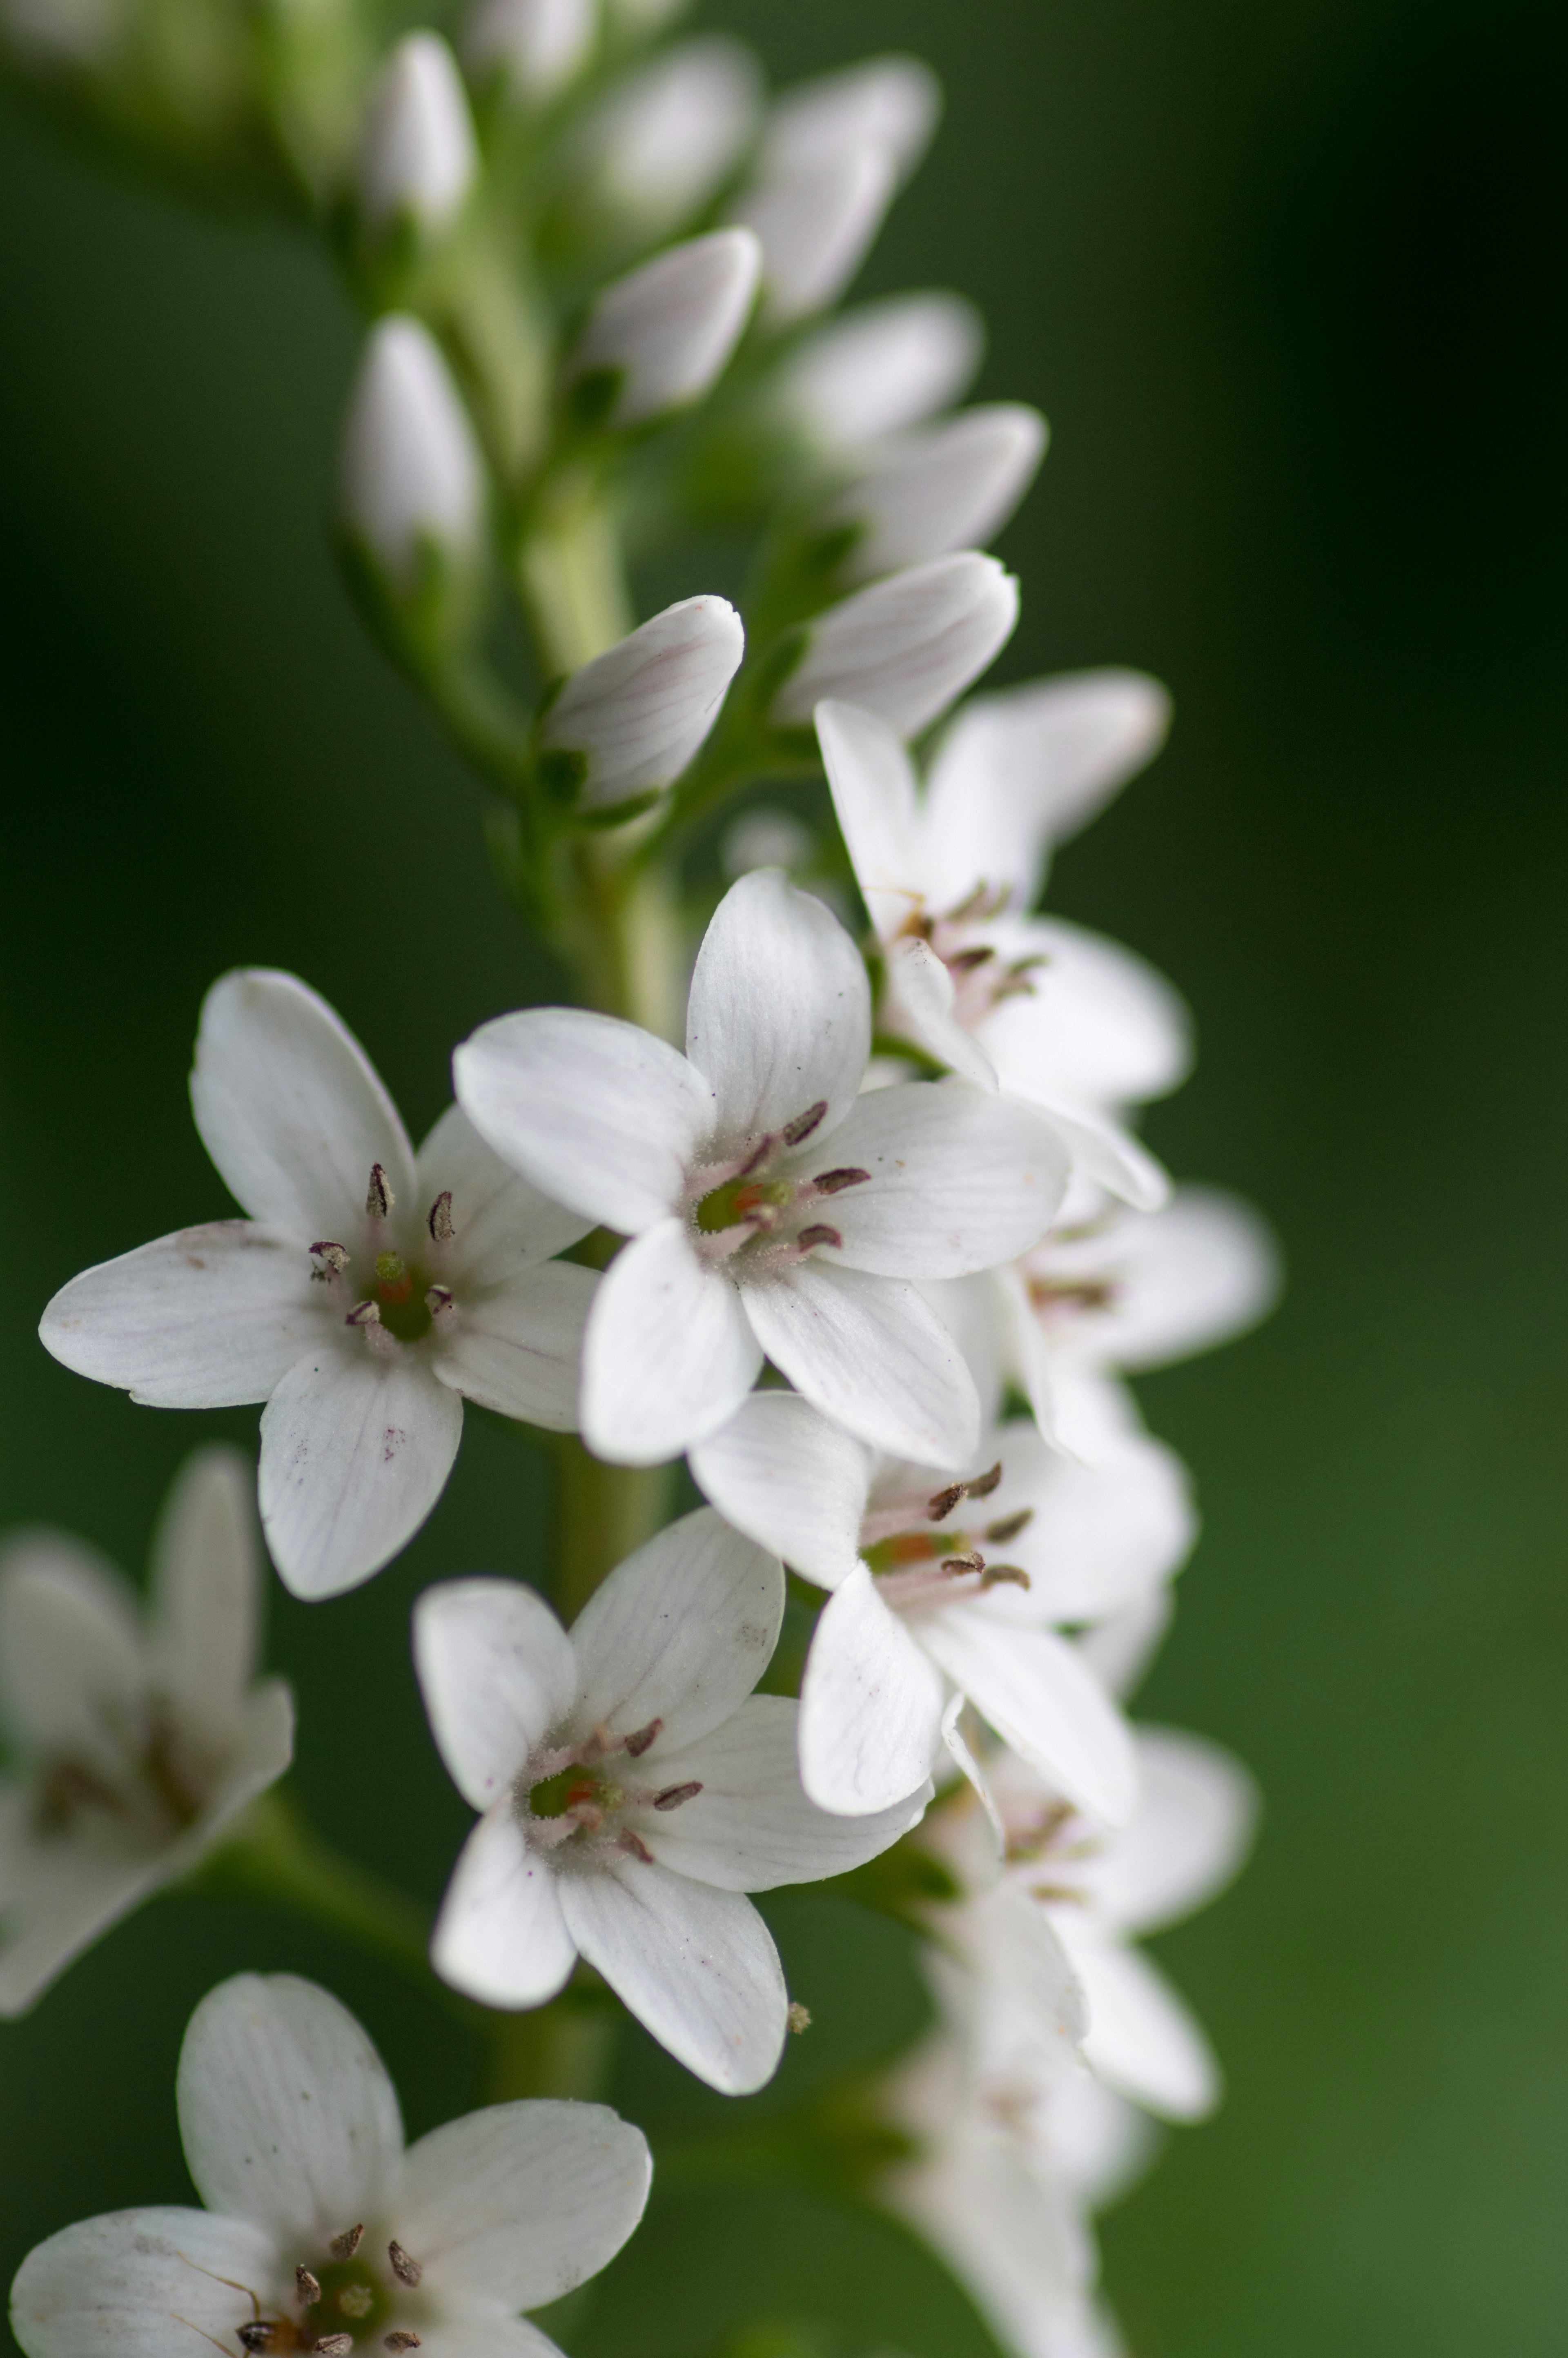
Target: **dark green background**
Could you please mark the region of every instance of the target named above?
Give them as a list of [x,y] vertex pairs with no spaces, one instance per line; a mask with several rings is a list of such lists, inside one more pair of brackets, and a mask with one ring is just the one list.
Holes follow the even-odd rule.
[[[867,272],[868,286],[957,282],[990,317],[986,392],[1037,399],[1056,430],[1043,482],[1002,546],[1024,576],[1024,618],[1002,675],[1127,659],[1173,683],[1180,719],[1169,755],[1059,867],[1054,905],[1135,941],[1190,990],[1203,1032],[1199,1076],[1150,1128],[1178,1170],[1245,1186],[1278,1220],[1292,1269],[1288,1306],[1259,1338],[1145,1384],[1148,1410],[1199,1474],[1206,1527],[1147,1706],[1231,1741],[1258,1769],[1270,1804],[1262,1850],[1237,1893],[1164,1947],[1227,2060],[1231,2099],[1106,2226],[1108,2279],[1138,2352],[1155,2358],[1558,2353],[1568,2307],[1563,2155],[1568,2122],[1568,1582],[1563,1524],[1563,447],[1561,9],[1365,0],[736,0],[724,10],[786,75],[894,43],[932,57],[950,95],[946,130]],[[135,1563],[177,1456],[212,1430],[252,1440],[254,1419],[160,1416],[68,1377],[32,1337],[43,1301],[75,1269],[225,1206],[187,1119],[184,1076],[200,991],[236,960],[296,967],[343,1009],[417,1125],[441,1108],[449,1046],[479,1019],[554,987],[491,891],[470,785],[414,701],[365,644],[331,571],[321,527],[354,327],[317,258],[254,222],[209,220],[0,124],[0,746],[6,788],[0,1021],[5,1520],[58,1519]],[[149,1911],[79,1966],[25,2027],[0,2031],[0,2264],[91,2209],[181,2197],[171,2065],[190,2004],[222,1971],[285,1963],[329,1979],[384,2041],[418,2127],[472,2100],[474,2062],[377,1968],[285,1923],[187,1901]],[[546,1487],[526,1450],[472,1418],[456,1482],[426,1536],[367,1592],[313,1611],[274,1598],[273,1652],[300,1688],[309,1798],[335,1837],[433,1896],[466,1818],[432,1759],[406,1661],[406,1606],[428,1577],[479,1566],[542,1572]],[[974,2330],[791,2197],[687,2191],[646,2231],[589,2339],[616,2358],[703,2348],[746,2300],[736,2252],[766,2233],[759,2305],[787,2309],[806,2281],[860,2346],[968,2358]],[[824,2063],[912,2019],[905,1956],[838,1903],[785,1902],[779,1920]],[[679,2089],[637,2051],[624,2099],[668,2113]]]

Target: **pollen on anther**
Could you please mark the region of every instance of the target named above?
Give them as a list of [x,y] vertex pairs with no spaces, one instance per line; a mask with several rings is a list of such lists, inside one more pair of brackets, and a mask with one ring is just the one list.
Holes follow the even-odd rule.
[[961,1555],[956,1555],[943,1561],[940,1569],[946,1574],[954,1576],[985,1571],[985,1559],[979,1551],[972,1551]]
[[1010,1564],[986,1565],[982,1573],[981,1588],[987,1589],[999,1585],[1013,1585],[1027,1592],[1032,1586],[1031,1575],[1022,1567]]
[[426,1291],[425,1304],[434,1317],[451,1308],[454,1298],[449,1289],[439,1285],[432,1285]]
[[618,1847],[645,1864],[654,1864],[654,1855],[637,1834],[628,1828],[622,1828],[618,1839]]
[[655,1810],[662,1812],[674,1810],[701,1792],[703,1789],[700,1780],[691,1780],[665,1788],[655,1796],[653,1805]]
[[387,2334],[384,2339],[383,2347],[393,2353],[399,2353],[420,2347],[420,2336],[405,2330],[399,2330]]
[[342,2331],[319,2337],[311,2346],[313,2358],[348,2358],[354,2346],[354,2338],[351,2332]]
[[344,1323],[356,1327],[381,1324],[380,1307],[373,1300],[366,1299],[362,1301],[346,1315]]
[[301,2264],[296,2267],[296,2279],[297,2298],[302,2306],[311,2307],[321,2299],[322,2288],[319,2279],[308,2267]]
[[865,1169],[845,1165],[816,1176],[813,1184],[818,1194],[832,1195],[850,1186],[869,1182],[871,1174]]
[[818,1100],[799,1116],[785,1125],[782,1132],[783,1141],[787,1145],[793,1147],[804,1142],[820,1125],[828,1109],[827,1100]]
[[662,1731],[664,1724],[662,1718],[655,1718],[640,1730],[624,1739],[623,1749],[633,1757],[637,1758],[649,1748]]
[[842,1248],[843,1240],[841,1232],[829,1225],[818,1223],[804,1228],[798,1232],[796,1242],[802,1252],[822,1246]]
[[312,1280],[328,1282],[333,1277],[342,1274],[350,1265],[351,1254],[342,1245],[331,1240],[320,1240],[310,1246],[311,1256],[325,1265],[311,1270]]
[[388,2244],[388,2259],[395,2275],[402,2284],[410,2288],[417,2288],[424,2274],[423,2265],[412,2257],[397,2241],[394,2240]]
[[380,1163],[373,1163],[370,1174],[365,1206],[367,1217],[375,1220],[383,1220],[387,1217],[395,1201],[395,1195],[384,1168]]
[[432,1239],[438,1243],[449,1243],[455,1235],[451,1211],[452,1198],[451,1191],[444,1190],[437,1197],[428,1215],[427,1225]]
[[351,2259],[357,2252],[364,2234],[364,2225],[361,2223],[343,2232],[332,2239],[329,2247],[332,2257],[339,2260]]
[[984,1474],[969,1481],[966,1486],[969,1498],[978,1499],[990,1496],[1001,1483],[1003,1469],[1002,1461],[999,1460]]
[[956,1482],[933,1496],[926,1504],[926,1520],[935,1522],[944,1521],[967,1494],[968,1486],[962,1482]]
[[249,2353],[257,2353],[265,2352],[270,2348],[276,2335],[277,2329],[276,2323],[266,2320],[259,2320],[243,2323],[236,2329],[236,2335],[243,2348]]
[[999,1520],[986,1527],[983,1535],[987,1541],[994,1544],[1003,1544],[1019,1535],[1033,1519],[1034,1509],[1031,1507],[1025,1507],[1013,1514]]

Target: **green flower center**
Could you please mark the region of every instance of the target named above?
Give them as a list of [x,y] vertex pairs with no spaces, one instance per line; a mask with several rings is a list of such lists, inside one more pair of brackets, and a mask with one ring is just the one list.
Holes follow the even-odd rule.
[[754,1218],[758,1212],[780,1212],[792,1202],[795,1191],[787,1181],[767,1182],[741,1176],[724,1183],[699,1200],[695,1215],[699,1232],[713,1235]]
[[426,1299],[427,1282],[423,1273],[395,1252],[384,1251],[376,1256],[373,1297],[379,1309],[381,1324],[401,1342],[414,1344],[429,1333],[433,1315]]

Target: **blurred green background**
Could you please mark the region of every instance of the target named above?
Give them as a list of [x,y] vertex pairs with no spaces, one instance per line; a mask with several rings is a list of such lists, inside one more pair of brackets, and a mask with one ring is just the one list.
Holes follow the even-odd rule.
[[[1440,7],[1382,0],[730,0],[708,14],[754,37],[781,77],[896,45],[930,56],[949,92],[946,131],[875,254],[865,287],[956,282],[990,318],[984,392],[1038,400],[1056,437],[1040,487],[1001,546],[1024,577],[1024,620],[999,676],[1121,659],[1171,681],[1180,718],[1170,752],[1058,867],[1053,904],[1137,943],[1190,991],[1202,1030],[1198,1076],[1150,1126],[1175,1169],[1245,1187],[1279,1222],[1292,1271],[1288,1304],[1259,1337],[1144,1384],[1148,1412],[1197,1470],[1206,1528],[1143,1709],[1228,1740],[1257,1768],[1269,1801],[1264,1844],[1237,1892],[1162,1945],[1227,2061],[1231,2097],[1105,2225],[1108,2284],[1141,2358],[1560,2353],[1568,2307],[1568,1567],[1563,1522],[1563,10],[1514,0]],[[200,992],[235,961],[297,968],[344,1011],[418,1128],[442,1107],[449,1045],[483,1016],[557,988],[487,880],[470,782],[348,611],[321,529],[354,325],[315,254],[254,220],[205,219],[0,114],[0,757],[6,788],[0,1005],[2,1520],[66,1522],[134,1566],[179,1455],[219,1430],[254,1446],[254,1418],[158,1415],[65,1375],[33,1338],[41,1304],[79,1267],[227,1207],[189,1123],[183,1087]],[[474,2100],[477,2062],[384,1973],[302,1927],[189,1900],[151,1909],[82,1963],[25,2026],[0,2030],[0,2270],[56,2225],[101,2207],[183,2198],[171,2067],[191,2004],[224,1971],[284,1963],[329,1980],[384,2043],[416,2129]],[[429,1749],[406,1658],[406,1606],[431,1576],[483,1566],[543,1575],[547,1483],[528,1450],[472,1416],[451,1493],[409,1555],[360,1595],[308,1611],[274,1592],[272,1652],[300,1690],[308,1800],[333,1837],[433,1898],[467,1818]],[[595,2358],[652,2358],[715,2347],[742,2315],[821,2306],[824,2346],[968,2358],[984,2346],[963,2309],[877,2234],[794,2193],[708,2188],[672,2150],[662,2209],[573,2341]],[[842,1900],[783,1900],[774,1911],[795,1988],[817,2016],[764,2120],[845,2055],[872,2055],[918,2017],[906,1944]],[[672,2139],[705,2105],[634,2040],[618,2093]]]

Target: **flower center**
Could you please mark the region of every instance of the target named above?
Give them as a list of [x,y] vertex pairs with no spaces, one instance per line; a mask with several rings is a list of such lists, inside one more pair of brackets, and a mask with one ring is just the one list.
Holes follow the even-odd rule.
[[[526,1763],[514,1789],[514,1805],[520,1827],[532,1849],[553,1855],[560,1866],[588,1863],[607,1845],[651,1863],[652,1855],[634,1829],[618,1823],[618,1813],[628,1808],[669,1812],[702,1790],[700,1781],[662,1782],[655,1773],[641,1777],[634,1767],[661,1734],[664,1721],[655,1719],[628,1735],[618,1736],[601,1725],[579,1744],[546,1748]],[[623,1756],[628,1765],[613,1779],[602,1773],[603,1762]]]
[[255,2317],[237,2329],[237,2339],[247,2358],[294,2358],[294,2353],[316,2353],[318,2358],[347,2358],[355,2348],[376,2341],[395,2358],[420,2346],[421,2336],[406,2322],[385,2330],[396,2315],[407,2316],[422,2305],[411,2299],[423,2278],[423,2267],[395,2239],[387,2244],[384,2263],[362,2248],[365,2228],[357,2224],[331,2239],[324,2254],[295,2266],[292,2313],[267,2315],[253,2291]]
[[718,1262],[744,1251],[749,1265],[798,1258],[822,1245],[842,1246],[842,1233],[829,1223],[804,1217],[815,1203],[870,1179],[867,1170],[847,1166],[827,1170],[808,1178],[778,1173],[774,1167],[782,1155],[793,1152],[816,1130],[827,1112],[827,1102],[821,1099],[776,1132],[751,1141],[743,1158],[695,1174],[689,1208],[703,1258]]
[[43,1765],[33,1790],[34,1828],[42,1837],[67,1837],[92,1816],[105,1819],[129,1837],[155,1844],[166,1843],[195,1823],[206,1804],[212,1764],[196,1760],[168,1703],[153,1697],[146,1705],[145,1723],[139,1729],[107,1728],[119,1757],[111,1767],[64,1754]]
[[1030,1587],[1029,1574],[1020,1566],[989,1563],[979,1542],[1001,1547],[1018,1536],[1033,1519],[1033,1509],[1026,1508],[968,1528],[951,1525],[947,1520],[963,1500],[979,1501],[991,1496],[1002,1481],[1001,1461],[973,1480],[954,1483],[919,1504],[908,1501],[867,1516],[861,1525],[860,1554],[878,1581],[879,1595],[897,1608],[934,1603],[955,1593],[978,1594],[1001,1584]]
[[1042,952],[1008,961],[1000,956],[994,945],[976,931],[999,915],[1008,903],[1006,889],[993,890],[982,884],[944,914],[933,914],[918,907],[904,923],[903,933],[925,940],[946,968],[955,989],[954,1017],[967,1028],[975,1028],[1006,999],[1034,994],[1034,973],[1049,962]]
[[384,1354],[397,1345],[417,1345],[428,1336],[438,1319],[453,1311],[452,1291],[429,1272],[441,1266],[454,1236],[450,1190],[438,1195],[426,1221],[430,1248],[422,1259],[407,1259],[386,1241],[385,1228],[395,1201],[384,1171],[378,1163],[372,1168],[365,1206],[366,1245],[358,1259],[342,1242],[324,1238],[311,1246],[312,1278],[352,1305],[344,1313],[344,1323],[362,1331],[369,1347]]

